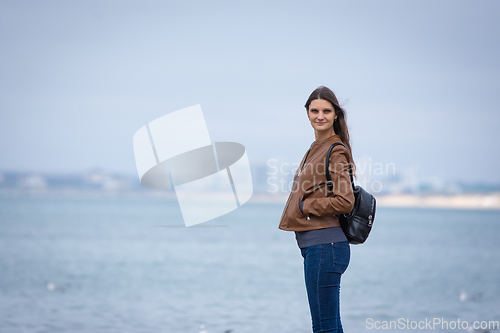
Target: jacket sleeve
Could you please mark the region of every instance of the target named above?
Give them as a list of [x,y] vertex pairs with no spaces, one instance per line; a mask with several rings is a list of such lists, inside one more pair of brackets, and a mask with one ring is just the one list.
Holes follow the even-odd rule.
[[355,200],[349,173],[348,152],[343,146],[338,145],[331,151],[329,169],[331,178],[333,185],[333,191],[331,191],[328,197],[310,198],[306,198],[303,203],[303,211],[304,215],[309,215],[309,214],[321,217],[327,215],[346,214],[352,211]]

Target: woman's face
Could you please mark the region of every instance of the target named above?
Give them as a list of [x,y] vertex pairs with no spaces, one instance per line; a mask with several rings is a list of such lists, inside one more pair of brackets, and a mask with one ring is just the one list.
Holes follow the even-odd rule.
[[310,121],[313,128],[317,131],[333,130],[333,123],[336,118],[335,111],[333,105],[329,102],[325,100],[321,99],[316,99],[311,102],[307,111],[308,116]]

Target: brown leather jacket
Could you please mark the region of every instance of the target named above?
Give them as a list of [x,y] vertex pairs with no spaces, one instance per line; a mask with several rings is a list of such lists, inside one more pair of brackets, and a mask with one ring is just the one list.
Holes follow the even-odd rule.
[[[279,229],[290,231],[302,231],[326,228],[340,225],[336,214],[351,212],[354,204],[354,198],[349,173],[348,152],[346,148],[340,145],[335,146],[331,152],[329,168],[334,191],[330,191],[326,185],[325,166],[326,156],[329,148],[333,143],[342,141],[337,134],[327,139],[319,142],[313,142],[301,161],[294,177],[292,189],[282,214]],[[304,200],[302,213],[299,208],[301,200]]]

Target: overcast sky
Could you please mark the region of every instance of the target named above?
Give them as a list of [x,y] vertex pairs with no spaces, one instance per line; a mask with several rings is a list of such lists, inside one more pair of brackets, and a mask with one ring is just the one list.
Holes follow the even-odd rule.
[[355,160],[376,163],[394,163],[398,172],[414,167],[421,177],[476,182],[500,181],[499,131],[500,115],[498,104],[500,81],[500,1],[375,1],[227,1],[0,1],[0,171],[15,170],[49,172],[82,172],[96,167],[132,175],[136,173],[132,142],[133,134],[145,124],[167,113],[196,104],[201,104],[212,141],[233,141],[245,145],[251,164],[277,158],[283,161],[298,162],[315,138],[303,106],[310,92],[321,84],[332,88],[346,108]]

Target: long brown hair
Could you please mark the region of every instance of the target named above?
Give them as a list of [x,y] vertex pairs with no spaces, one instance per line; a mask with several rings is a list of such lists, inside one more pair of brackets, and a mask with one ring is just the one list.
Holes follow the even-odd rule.
[[333,125],[334,132],[340,136],[341,140],[347,148],[348,152],[349,164],[351,165],[353,176],[355,176],[356,167],[352,156],[352,152],[350,142],[350,138],[346,121],[346,113],[344,109],[340,106],[338,101],[334,93],[328,87],[320,86],[312,92],[307,101],[305,105],[306,110],[309,110],[310,103],[314,100],[318,99],[322,99],[327,101],[331,103],[334,107],[337,118]]

